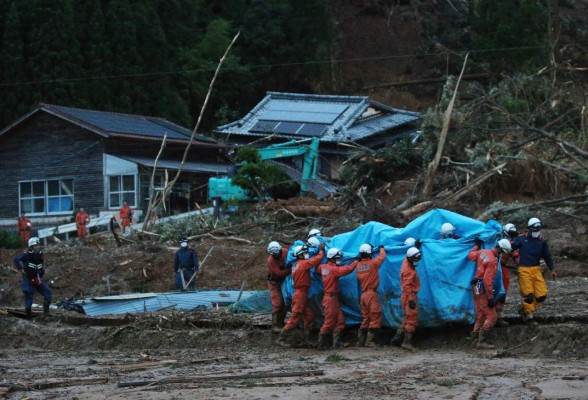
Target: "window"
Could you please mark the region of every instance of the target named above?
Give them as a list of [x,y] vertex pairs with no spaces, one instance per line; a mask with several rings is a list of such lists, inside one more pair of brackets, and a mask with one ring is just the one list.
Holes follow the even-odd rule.
[[130,207],[135,207],[136,189],[135,175],[118,175],[118,176],[109,176],[109,208],[117,208],[122,206],[123,201],[127,202]]
[[73,183],[73,179],[54,179],[56,180],[20,182],[19,189],[20,211],[29,214],[65,214],[73,212],[74,194]]

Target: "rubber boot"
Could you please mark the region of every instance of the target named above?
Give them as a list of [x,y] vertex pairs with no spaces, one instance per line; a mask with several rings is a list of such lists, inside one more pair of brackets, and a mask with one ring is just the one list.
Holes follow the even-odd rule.
[[324,350],[326,349],[325,345],[326,335],[327,334],[319,333],[318,340],[317,349],[320,350]]
[[317,344],[316,340],[314,340],[312,333],[312,329],[305,328],[303,332],[304,345],[308,347],[313,347],[313,348],[317,346]]
[[401,346],[403,348],[407,350],[414,351],[416,350],[412,343],[413,333],[411,332],[405,331],[404,336],[404,340]]
[[44,300],[43,307],[43,311],[44,315],[48,315],[50,314],[50,310],[49,305],[50,307],[50,301],[48,300]]
[[472,331],[470,335],[471,340],[472,338],[472,344],[471,342],[472,347],[476,347],[479,339],[479,330],[477,331]]
[[495,326],[497,326],[502,327],[509,326],[509,323],[502,318],[502,310],[497,316],[497,320],[495,324]]
[[367,335],[367,329],[364,329],[360,328],[358,332],[357,346],[359,347],[363,347],[366,345]]
[[366,347],[376,347],[376,343],[374,341],[377,329],[369,329],[367,334],[366,343]]
[[487,341],[489,330],[480,329],[479,334],[479,338],[476,347],[478,349],[493,349],[496,347]]
[[399,327],[396,332],[394,336],[391,341],[391,343],[393,346],[400,347],[403,341],[405,332],[403,328],[401,327]]
[[284,328],[279,325],[278,320],[278,315],[277,313],[273,313],[272,316],[272,332],[276,333],[280,333],[282,328]]
[[277,341],[277,344],[284,347],[290,347],[290,344],[288,343],[288,339],[290,335],[290,331],[283,328],[280,332],[279,337]]
[[333,334],[332,341],[333,341],[332,345],[332,349],[334,350],[343,348],[344,347],[342,342],[341,341],[341,331],[334,331]]
[[31,319],[32,317],[32,309],[30,308],[25,308],[25,312],[26,316],[27,319]]
[[287,314],[287,310],[284,306],[284,309],[281,311],[277,313],[277,324],[280,328],[280,329],[284,327],[285,325],[285,319]]

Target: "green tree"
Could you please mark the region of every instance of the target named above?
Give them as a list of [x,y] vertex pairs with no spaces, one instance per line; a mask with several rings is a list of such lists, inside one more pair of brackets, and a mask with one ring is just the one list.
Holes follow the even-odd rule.
[[17,117],[27,111],[28,98],[27,97],[27,91],[21,90],[18,84],[26,80],[26,76],[23,69],[24,61],[24,45],[21,20],[19,11],[15,3],[12,3],[9,11],[5,19],[5,23],[0,50],[0,74],[1,90],[3,94],[0,98],[0,121],[8,121]]
[[272,163],[266,163],[262,161],[260,156],[256,149],[251,146],[245,146],[240,149],[237,154],[237,159],[243,162],[243,164],[231,179],[231,183],[240,187],[247,191],[251,198],[257,198],[261,200],[270,196],[274,198],[283,197],[290,197],[296,194],[299,188],[293,183],[289,177],[279,165]]
[[470,13],[471,17],[472,47],[479,52],[475,57],[489,63],[492,68],[498,72],[503,72],[532,67],[545,62],[545,55],[547,51],[545,39],[547,33],[548,17],[548,6],[546,0],[522,0],[518,1],[504,0],[478,0],[471,3]]

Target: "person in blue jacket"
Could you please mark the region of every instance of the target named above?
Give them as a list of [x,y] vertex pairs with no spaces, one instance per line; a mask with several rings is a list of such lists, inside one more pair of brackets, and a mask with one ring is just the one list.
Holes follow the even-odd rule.
[[176,253],[174,258],[175,282],[176,289],[184,291],[188,289],[194,290],[195,286],[195,274],[199,269],[199,260],[196,251],[188,247],[188,241],[185,237],[180,240],[180,248]]
[[38,237],[31,237],[28,242],[28,250],[13,259],[13,263],[18,270],[22,271],[22,280],[21,285],[24,296],[25,311],[27,318],[32,318],[32,310],[33,296],[35,291],[39,292],[44,297],[43,310],[45,315],[49,314],[49,308],[52,297],[52,292],[46,283],[42,280],[45,274],[44,255],[40,245],[40,241]]

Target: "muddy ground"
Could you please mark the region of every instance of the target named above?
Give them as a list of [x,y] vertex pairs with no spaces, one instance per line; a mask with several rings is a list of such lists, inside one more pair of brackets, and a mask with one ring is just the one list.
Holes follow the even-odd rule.
[[[217,398],[254,399],[322,397],[326,398],[480,399],[501,398],[540,399],[587,399],[588,390],[588,301],[587,230],[585,224],[571,222],[560,229],[546,230],[558,272],[558,281],[548,281],[550,295],[537,316],[541,326],[523,326],[516,312],[519,302],[517,280],[513,276],[505,315],[511,326],[495,329],[492,336],[498,350],[482,352],[475,350],[467,338],[468,326],[459,324],[433,329],[420,329],[415,337],[419,352],[411,353],[386,344],[392,331],[385,331],[379,339],[383,346],[373,349],[353,347],[357,327],[348,327],[344,336],[350,347],[334,351],[318,351],[311,348],[284,348],[276,344],[276,337],[269,329],[270,315],[234,315],[224,309],[189,313],[171,312],[90,319],[78,313],[54,310],[50,317],[39,316],[29,321],[10,314],[0,315],[0,396],[9,399],[165,399]],[[177,242],[134,240],[119,247],[106,235],[89,238],[85,243],[76,242],[53,244],[47,248],[47,278],[53,288],[55,300],[136,291],[162,292],[173,289],[172,259]],[[271,238],[289,244],[313,227],[321,227],[327,237],[354,228],[358,221],[347,215],[326,226],[322,220],[262,219],[252,212],[239,228],[233,227],[221,238],[203,237],[191,242],[201,257],[214,248],[198,279],[198,287],[213,289],[239,289],[244,280],[248,289],[265,289],[265,245]],[[16,251],[0,250],[0,306],[22,308],[19,277],[10,267]],[[147,386],[118,387],[123,383],[146,381]],[[278,204],[272,212],[282,218],[284,204]],[[277,373],[301,375],[286,377],[270,377]]]

